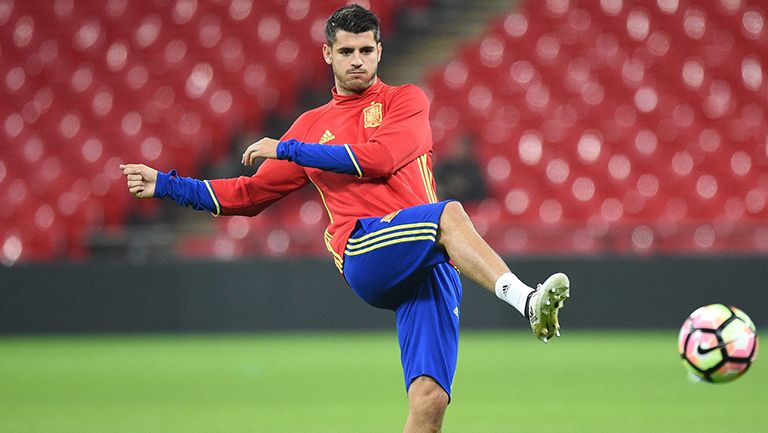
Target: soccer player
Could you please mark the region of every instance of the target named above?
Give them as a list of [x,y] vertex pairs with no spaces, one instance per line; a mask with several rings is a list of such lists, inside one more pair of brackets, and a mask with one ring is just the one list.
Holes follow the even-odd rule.
[[166,174],[141,164],[121,165],[130,193],[137,198],[169,198],[181,204],[218,215],[256,215],[268,206],[310,182],[318,189],[331,221],[324,235],[327,247],[347,284],[364,300],[374,307],[389,309],[395,312],[409,411],[404,432],[440,432],[456,369],[461,291],[459,271],[517,309],[528,319],[535,335],[545,342],[559,334],[558,312],[569,293],[569,280],[562,272],[553,275],[535,289],[523,284],[479,235],[459,202],[437,200],[431,166],[432,142],[428,98],[416,85],[388,86],[376,74],[382,51],[378,18],[360,5],[348,5],[337,10],[326,22],[323,56],[332,69],[335,83],[331,101],[300,116],[280,140],[264,138],[246,148],[241,161],[249,167],[259,158],[267,158],[253,176],[227,179],[200,180],[178,176],[174,170]]

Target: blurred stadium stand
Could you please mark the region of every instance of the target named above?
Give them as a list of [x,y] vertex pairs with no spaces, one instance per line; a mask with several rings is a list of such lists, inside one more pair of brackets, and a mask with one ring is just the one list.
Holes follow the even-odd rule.
[[768,63],[768,31],[765,27],[766,3],[755,1],[693,1],[550,0],[528,2],[491,23],[483,37],[459,49],[451,62],[431,73],[427,81],[433,95],[432,118],[438,160],[453,136],[471,129],[478,138],[476,149],[494,196],[473,208],[474,219],[491,242],[505,253],[558,252],[587,253],[610,252],[630,253],[756,251],[768,251],[768,123],[766,119],[768,88],[762,67]]
[[[474,154],[484,171],[490,197],[468,206],[480,231],[503,254],[768,252],[768,86],[763,66],[768,64],[768,7],[763,1],[748,0],[532,0],[507,3],[473,40],[440,51],[446,59],[413,81],[420,81],[431,96],[436,161],[450,153],[455,138],[470,132],[475,139]],[[0,262],[5,263],[87,258],[114,238],[118,244],[153,242],[182,256],[228,258],[245,255],[298,256],[325,254],[321,235],[328,216],[312,189],[295,195],[256,218],[219,218],[196,234],[168,235],[165,225],[142,226],[141,236],[125,236],[129,220],[168,220],[163,203],[131,201],[117,165],[122,162],[141,162],[194,177],[228,161],[234,138],[245,131],[270,131],[272,118],[290,119],[305,108],[304,94],[318,91],[327,97],[331,77],[319,56],[324,20],[345,1],[273,0],[176,0],[36,1],[0,0]],[[460,28],[468,14],[443,12],[472,10],[471,2],[427,0],[366,1],[383,20],[385,34],[394,33],[396,18],[422,28],[436,16],[453,19],[452,26],[440,21],[440,27]],[[387,57],[384,65],[422,56],[442,45],[427,37],[401,40],[413,46],[408,57]]]
[[[174,167],[186,175],[198,175],[202,167],[221,161],[229,152],[230,137],[245,125],[251,130],[260,130],[268,115],[295,113],[301,91],[310,86],[330,87],[328,73],[318,54],[326,18],[345,1],[273,0],[188,0],[28,1],[0,0],[0,134],[3,143],[0,149],[0,256],[5,264],[65,258],[78,259],[88,257],[88,243],[94,232],[122,232],[131,213],[138,209],[143,216],[156,217],[159,203],[145,202],[138,205],[127,196],[118,165],[123,162],[144,162],[162,169]],[[375,2],[373,6],[389,31],[396,8],[424,3],[419,0]],[[300,232],[287,227],[294,237]]]

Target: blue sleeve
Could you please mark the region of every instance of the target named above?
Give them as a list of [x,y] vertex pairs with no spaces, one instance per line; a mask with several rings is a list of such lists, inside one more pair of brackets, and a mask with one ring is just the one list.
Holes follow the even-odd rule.
[[279,142],[276,150],[278,159],[290,161],[302,166],[317,168],[322,170],[354,175],[362,178],[363,174],[350,146],[346,144],[342,145],[331,145],[311,143],[305,143],[294,139]]
[[157,177],[154,196],[156,198],[163,198],[168,197],[183,206],[190,206],[197,210],[206,210],[212,213],[217,217],[220,213],[220,207],[212,188],[208,182],[186,177],[180,177],[176,175],[176,170],[172,170],[168,173],[158,172]]

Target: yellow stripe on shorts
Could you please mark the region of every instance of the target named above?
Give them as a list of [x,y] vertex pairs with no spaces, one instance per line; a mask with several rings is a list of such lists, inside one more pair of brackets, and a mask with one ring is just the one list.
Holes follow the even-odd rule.
[[378,235],[394,231],[402,230],[406,229],[427,228],[432,228],[437,229],[438,225],[436,223],[426,222],[422,222],[416,223],[403,224],[385,228],[367,234],[358,238],[348,238],[348,244],[353,243],[351,244],[359,243]]
[[382,235],[368,240],[366,241],[350,245],[347,245],[347,251],[353,250],[366,247],[384,240],[406,235],[426,234],[437,235],[436,229],[419,229],[415,230],[409,230],[399,231]]
[[353,251],[346,250],[346,255],[351,256],[363,254],[383,247],[400,243],[407,242],[426,240],[430,240],[434,242],[436,240],[435,236],[410,236],[412,237],[401,238],[395,239],[388,241],[376,244],[367,248],[361,250]]

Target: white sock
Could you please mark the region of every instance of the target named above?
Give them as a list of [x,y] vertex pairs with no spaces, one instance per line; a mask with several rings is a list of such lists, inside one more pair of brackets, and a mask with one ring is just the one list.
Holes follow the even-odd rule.
[[534,289],[528,286],[521,281],[513,273],[506,273],[499,277],[495,284],[495,292],[497,297],[513,306],[525,317],[525,306],[528,294],[534,290]]

